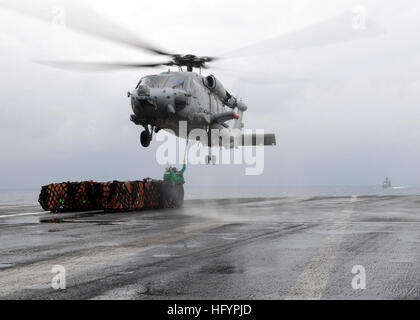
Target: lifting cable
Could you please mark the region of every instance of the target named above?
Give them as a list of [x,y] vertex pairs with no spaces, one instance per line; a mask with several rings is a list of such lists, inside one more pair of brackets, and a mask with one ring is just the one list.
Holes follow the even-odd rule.
[[184,164],[186,164],[187,153],[188,147],[188,141],[189,143],[188,138],[187,136],[186,141],[186,145],[184,155]]

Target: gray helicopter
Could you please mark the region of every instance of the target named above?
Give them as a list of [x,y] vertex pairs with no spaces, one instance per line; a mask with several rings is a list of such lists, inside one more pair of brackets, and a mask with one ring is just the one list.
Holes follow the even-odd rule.
[[[245,136],[238,135],[243,127],[243,114],[247,107],[244,102],[231,95],[213,75],[206,76],[190,71],[185,72],[181,71],[175,72],[168,71],[157,75],[149,75],[142,78],[134,90],[128,93],[134,114],[130,118],[136,125],[141,125],[146,129],[141,133],[140,140],[143,147],[149,146],[153,131],[157,132],[161,129],[168,129],[180,136],[179,124],[181,120],[187,122],[187,136],[193,129],[202,129],[207,131],[209,138],[207,144],[210,147],[220,142],[211,140],[211,130],[223,131],[223,134],[219,134],[219,138],[223,138],[223,135],[229,135],[227,144],[221,146],[231,148],[246,144]],[[266,145],[275,145],[275,136],[266,134],[260,143]],[[249,139],[249,145],[257,145],[257,139]],[[233,119],[233,125],[229,126],[227,122]]]
[[[229,128],[226,122],[230,120],[235,120],[234,128],[242,128],[242,119],[237,111],[243,112],[247,110],[246,105],[231,95],[213,75],[205,77],[194,72],[172,72],[168,71],[157,75],[150,75],[142,78],[132,93],[128,93],[134,114],[130,118],[136,125],[142,125],[145,129],[141,135],[141,143],[145,148],[149,145],[152,131],[157,132],[161,129],[170,129],[174,132],[179,132],[179,121],[187,121],[187,132],[196,129],[218,129]],[[148,129],[150,125],[152,130]]]
[[[275,134],[252,135],[248,136],[243,133],[243,116],[247,108],[246,104],[229,93],[214,75],[201,75],[202,69],[207,69],[209,64],[219,59],[215,57],[177,54],[153,46],[129,31],[104,18],[88,8],[71,1],[66,8],[66,27],[121,44],[161,56],[165,56],[168,60],[158,63],[132,63],[120,62],[100,63],[94,62],[44,61],[40,62],[55,67],[88,71],[96,71],[122,69],[176,67],[178,71],[170,71],[142,77],[132,92],[128,92],[133,112],[130,121],[145,128],[139,136],[142,147],[149,147],[154,133],[162,129],[169,130],[180,137],[180,121],[187,122],[187,135],[182,137],[188,139],[188,133],[195,129],[206,130],[208,139],[204,142],[208,147],[221,146],[228,148],[249,145],[276,145]],[[354,17],[352,13],[345,13],[334,18],[297,31],[293,34],[283,35],[232,51],[241,54],[259,47],[269,47],[273,50],[293,50],[326,45],[363,38],[374,37],[383,32],[371,19],[363,19],[369,28],[353,28]],[[0,2],[0,7],[24,14],[47,22],[51,22],[51,9],[58,0],[40,0],[35,7],[31,1],[10,1]],[[215,130],[220,133],[215,142],[211,133]],[[199,71],[194,73],[194,68]]]
[[[143,126],[145,130],[139,135],[142,147],[148,147],[152,139],[153,133],[163,129],[170,130],[178,136],[188,140],[191,130],[200,129],[207,131],[207,141],[202,142],[209,147],[209,155],[206,159],[207,163],[214,162],[211,152],[211,146],[222,146],[226,148],[232,148],[241,146],[270,145],[276,145],[275,134],[252,135],[248,136],[243,134],[243,115],[247,108],[246,104],[229,93],[213,75],[204,76],[199,73],[193,72],[193,65],[201,69],[206,61],[211,60],[207,57],[198,57],[189,55],[182,57],[182,63],[175,60],[167,64],[176,64],[181,70],[177,72],[168,71],[157,75],[149,75],[141,78],[133,92],[128,92],[133,112],[131,119],[135,124]],[[187,125],[185,136],[181,136],[179,125],[182,121],[186,121]],[[187,72],[182,71],[183,66],[187,66]],[[226,123],[233,120],[231,127]]]
[[[153,135],[163,129],[185,139],[189,139],[191,131],[197,129],[205,130],[208,139],[199,141],[209,147],[209,154],[206,159],[206,163],[215,163],[215,157],[211,155],[211,147],[236,148],[242,146],[276,146],[275,134],[243,134],[243,115],[247,108],[246,104],[229,93],[214,75],[202,76],[201,69],[206,68],[206,63],[216,58],[200,57],[191,54],[187,55],[173,55],[172,60],[164,63],[152,64],[93,63],[65,62],[41,62],[50,66],[65,67],[75,69],[105,69],[125,67],[146,67],[177,66],[179,71],[169,71],[142,77],[135,88],[127,94],[130,99],[133,113],[130,118],[132,122],[145,128],[140,135],[140,142],[143,147],[148,147],[152,141]],[[179,129],[182,121],[186,122],[186,133]],[[192,68],[198,68],[201,72],[195,73]],[[158,54],[165,54],[161,50]],[[227,123],[233,120],[232,124]],[[182,68],[186,66],[186,71]]]

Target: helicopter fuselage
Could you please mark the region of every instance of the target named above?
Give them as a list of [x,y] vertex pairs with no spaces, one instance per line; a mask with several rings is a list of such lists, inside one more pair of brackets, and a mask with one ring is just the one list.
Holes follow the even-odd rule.
[[216,79],[212,76],[205,77],[200,74],[193,72],[165,72],[158,75],[149,75],[141,78],[138,84],[131,94],[129,93],[132,109],[134,113],[131,118],[133,122],[146,128],[149,125],[157,129],[170,130],[178,136],[180,131],[179,126],[180,121],[187,121],[187,133],[198,128],[206,130],[211,126],[216,127],[221,124],[217,121],[217,115],[225,115],[224,120],[237,119],[237,113],[233,112],[227,112],[227,108],[233,109],[234,106],[226,106],[228,99],[235,99],[225,90],[221,84],[216,88]]

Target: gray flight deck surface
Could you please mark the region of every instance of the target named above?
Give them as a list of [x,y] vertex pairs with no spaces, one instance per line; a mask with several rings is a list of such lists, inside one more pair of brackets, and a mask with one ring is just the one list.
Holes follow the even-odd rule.
[[[187,200],[183,209],[107,214],[85,215],[67,218],[64,223],[39,223],[40,217],[45,217],[38,206],[8,203],[0,206],[0,299],[183,299],[420,299],[420,196],[344,196],[340,197],[304,197],[207,200]],[[52,268],[55,264],[66,267],[66,290],[51,289]],[[352,267],[362,265],[366,271],[366,290],[352,289]]]

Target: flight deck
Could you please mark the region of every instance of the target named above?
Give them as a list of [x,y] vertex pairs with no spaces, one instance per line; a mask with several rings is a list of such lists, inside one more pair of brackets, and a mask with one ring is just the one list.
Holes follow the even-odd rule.
[[[0,299],[356,299],[420,299],[420,196],[339,196],[334,197],[261,197],[242,199],[186,200],[183,208],[119,213],[84,213],[63,215],[58,223],[40,223],[52,215],[44,212],[36,205],[5,202],[0,207]],[[57,265],[64,267],[66,272],[66,289],[54,290],[51,285],[53,275],[52,268]],[[364,286],[354,286],[354,279],[361,275],[361,269],[364,274]]]

